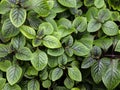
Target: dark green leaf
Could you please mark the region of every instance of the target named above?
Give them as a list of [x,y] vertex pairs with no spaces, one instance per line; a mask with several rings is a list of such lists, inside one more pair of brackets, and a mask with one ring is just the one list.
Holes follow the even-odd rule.
[[77,0],[58,0],[59,3],[64,6],[69,7],[76,7],[77,2],[75,1]]

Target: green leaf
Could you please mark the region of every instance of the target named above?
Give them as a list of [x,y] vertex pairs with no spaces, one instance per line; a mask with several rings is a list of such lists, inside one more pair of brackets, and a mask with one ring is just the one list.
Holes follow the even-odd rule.
[[70,90],[79,90],[81,89],[75,87]]
[[19,33],[19,29],[14,26],[13,25],[9,19],[6,19],[3,24],[2,29],[2,35],[7,38],[10,38],[17,35]]
[[69,89],[71,89],[74,85],[74,81],[72,80],[68,77],[64,80],[64,85]]
[[60,68],[55,68],[52,72],[52,81],[56,81],[56,80],[60,79],[63,74],[63,70]]
[[74,26],[76,30],[80,32],[82,32],[86,30],[87,26],[87,21],[86,17],[76,17],[73,22],[73,28]]
[[31,80],[29,81],[27,86],[28,88],[28,90],[40,90],[40,85],[38,81],[39,80],[32,79],[34,80]]
[[113,36],[118,34],[118,29],[119,31],[117,24],[112,21],[108,21],[104,23],[102,27],[103,32],[107,35],[109,36]]
[[11,86],[10,84],[6,83],[3,89],[1,90],[21,90],[21,87],[20,86],[16,84]]
[[33,10],[41,16],[44,17],[48,16],[50,9],[47,1],[45,0],[33,0],[35,1],[31,1]]
[[31,62],[34,68],[39,71],[44,69],[46,66],[48,62],[48,58],[46,53],[42,51],[40,51],[39,49],[37,50],[33,53],[33,59],[32,57]]
[[39,25],[39,30],[38,31],[39,33],[42,29],[43,31],[44,36],[45,35],[52,34],[54,30],[54,29],[51,23],[47,22],[43,22],[43,23]]
[[38,38],[34,38],[32,41],[32,45],[35,47],[37,47],[41,45],[42,41],[42,40]]
[[73,51],[75,55],[82,56],[86,55],[90,52],[89,48],[88,48],[83,44],[81,42],[75,41],[72,47]]
[[65,46],[72,46],[73,44],[73,38],[70,34],[68,37],[67,35],[64,39],[63,37],[62,43],[65,43]]
[[25,74],[29,76],[37,76],[38,75],[38,71],[34,68],[35,67],[29,66],[26,71]]
[[6,72],[9,67],[11,66],[11,62],[8,60],[3,60],[5,61],[0,61],[0,70],[4,72]]
[[120,39],[117,43],[116,48],[115,46],[115,51],[120,52]]
[[111,15],[110,11],[107,9],[101,9],[98,13],[98,18],[101,22],[108,21],[106,20],[110,19]]
[[43,69],[45,70],[42,70],[39,74],[40,79],[42,80],[46,80],[48,77],[48,73],[47,69]]
[[51,81],[50,80],[46,80],[42,82],[42,86],[45,88],[49,88],[51,85]]
[[26,10],[22,8],[13,8],[12,10],[11,8],[10,15],[10,19],[12,23],[15,27],[19,27],[25,22],[26,18]]
[[69,7],[76,7],[77,3],[76,0],[58,0],[59,3],[64,6]]
[[58,63],[59,65],[63,65],[67,64],[67,56],[64,54],[58,57]]
[[59,56],[63,54],[64,52],[64,48],[62,46],[61,48],[53,49],[48,49],[47,52],[49,55],[54,56]]
[[113,90],[120,82],[120,73],[118,69],[116,67],[118,66],[115,64],[116,60],[113,60],[111,64],[106,72],[103,76],[102,78],[103,82],[108,89],[109,90]]
[[94,0],[84,0],[85,7],[86,6],[92,6],[94,4]]
[[29,39],[34,39],[36,34],[35,30],[32,28],[28,26],[24,25],[20,27],[20,30],[23,35]]
[[1,89],[5,86],[6,80],[5,78],[0,78],[0,90],[3,90]]
[[94,3],[97,8],[102,8],[105,4],[104,0],[95,0]]
[[94,32],[98,31],[101,27],[101,23],[94,19],[91,19],[89,23],[88,24],[87,31],[90,32]]
[[16,55],[15,55],[17,59],[23,60],[26,61],[30,60],[32,57],[32,53],[30,49],[26,47],[22,47],[18,49]]
[[81,65],[81,68],[88,68],[92,66],[96,61],[95,59],[91,57],[88,57],[84,59]]
[[49,56],[48,59],[48,63],[49,67],[51,67],[52,68],[57,66],[58,64],[58,58],[56,57]]
[[82,81],[82,76],[80,70],[76,67],[70,67],[72,68],[68,68],[68,74],[71,79],[76,81],[80,81],[78,82]]
[[[6,0],[2,0],[0,3],[0,14],[7,14],[5,13],[9,12],[11,6]],[[4,9],[3,10],[3,8],[4,8]]]
[[47,46],[46,47],[54,49],[55,48],[60,48],[61,47],[61,43],[60,42],[56,37],[49,35],[43,38],[43,45]]
[[21,67],[17,65],[12,65],[14,66],[11,66],[8,68],[6,73],[7,79],[10,85],[13,85],[18,82],[21,77],[22,73],[22,68]]
[[12,38],[11,41],[11,43],[12,47],[16,49],[16,50],[20,48],[25,46],[26,42],[26,40],[24,36],[22,35],[17,35],[17,36]]
[[8,55],[10,53],[10,49],[9,45],[0,44],[0,57],[4,57]]

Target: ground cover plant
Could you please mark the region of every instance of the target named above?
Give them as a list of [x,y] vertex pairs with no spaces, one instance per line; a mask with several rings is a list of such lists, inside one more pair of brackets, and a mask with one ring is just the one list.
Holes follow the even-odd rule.
[[120,0],[0,0],[0,62],[0,90],[120,90],[120,54],[120,33],[119,29],[120,23],[120,17],[119,13],[120,9]]

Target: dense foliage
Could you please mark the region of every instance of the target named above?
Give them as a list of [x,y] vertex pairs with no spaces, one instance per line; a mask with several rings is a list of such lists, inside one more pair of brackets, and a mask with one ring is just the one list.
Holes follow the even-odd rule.
[[1,21],[0,26],[0,90],[114,90],[120,90],[120,61],[120,33],[119,29],[120,21],[120,17],[119,13],[120,7],[120,0],[0,0],[0,15]]

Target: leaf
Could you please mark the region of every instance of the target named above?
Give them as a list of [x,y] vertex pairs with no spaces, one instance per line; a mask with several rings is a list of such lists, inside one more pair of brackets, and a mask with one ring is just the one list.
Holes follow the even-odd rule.
[[11,40],[11,44],[13,47],[14,48],[17,50],[18,49],[25,46],[26,42],[26,40],[24,36],[20,34],[21,35],[17,35],[17,36],[12,38]]
[[19,29],[12,25],[11,21],[8,19],[6,19],[3,24],[2,27],[2,35],[6,38],[10,38],[17,35],[19,33]]
[[105,4],[104,0],[95,0],[94,3],[94,5],[98,8],[102,8]]
[[38,80],[33,79],[29,81],[27,86],[28,88],[28,90],[40,90],[40,85],[38,81]]
[[43,70],[46,66],[48,62],[48,58],[46,53],[42,51],[40,51],[39,49],[37,50],[33,53],[33,59],[32,57],[31,62],[34,68],[38,71]]
[[32,9],[41,16],[44,17],[48,16],[49,14],[50,9],[47,1],[45,0],[33,0],[35,1],[31,1],[32,5]]
[[48,66],[52,68],[57,66],[58,64],[58,57],[55,57],[49,56],[48,61]]
[[75,0],[58,0],[59,3],[64,6],[69,7],[76,7],[77,3],[77,1]]
[[10,49],[9,45],[0,44],[0,57],[4,57],[8,55],[10,53]]
[[21,87],[20,86],[16,84],[11,86],[10,84],[6,83],[3,89],[1,90],[21,90]]
[[49,55],[54,56],[59,56],[63,54],[64,52],[64,48],[62,46],[61,48],[53,49],[48,49],[47,52]]
[[58,63],[59,65],[63,65],[67,64],[67,56],[64,54],[58,57]]
[[94,0],[84,0],[85,7],[86,6],[92,6],[94,4]]
[[6,72],[9,67],[11,66],[11,62],[8,60],[3,60],[5,61],[0,61],[0,70],[4,72]]
[[3,90],[1,89],[5,86],[6,80],[5,78],[0,78],[0,90]]
[[26,47],[22,47],[18,49],[16,55],[15,55],[17,59],[23,60],[26,61],[30,60],[32,57],[32,53],[30,49]]
[[96,20],[93,19],[92,18],[88,24],[87,31],[90,32],[94,32],[98,31],[101,27],[101,23]]
[[29,76],[37,76],[38,75],[38,71],[34,68],[35,67],[29,66],[26,71],[25,74]]
[[46,80],[42,82],[42,86],[45,88],[49,88],[51,85],[51,81],[50,80]]
[[63,74],[63,70],[60,68],[55,68],[52,72],[52,81],[56,81],[56,80],[60,79]]
[[102,80],[105,86],[110,90],[114,89],[120,82],[120,73],[118,69],[115,67],[118,65],[114,64],[116,60],[113,60],[111,64],[104,75],[103,74]]
[[19,27],[25,22],[26,18],[26,10],[22,8],[13,8],[12,10],[11,8],[10,15],[10,19],[12,23],[15,27]]
[[52,34],[54,30],[54,29],[51,23],[47,22],[45,22],[41,24],[40,23],[38,32],[41,32],[39,31],[43,30],[44,35]]
[[68,77],[66,77],[66,79],[64,81],[64,85],[69,89],[71,89],[74,85],[74,81],[72,80]]
[[110,11],[107,9],[101,9],[98,13],[98,18],[101,22],[108,21],[106,20],[110,19],[111,15]]
[[21,77],[22,73],[22,68],[21,67],[17,65],[12,65],[14,66],[11,66],[8,68],[6,73],[7,79],[10,85],[13,85],[18,82]]
[[119,31],[117,24],[112,21],[108,21],[104,23],[102,27],[103,32],[107,35],[109,36],[113,36],[118,34],[118,29]]
[[117,43],[116,48],[115,46],[115,51],[120,52],[120,39]]
[[34,39],[36,34],[35,30],[32,28],[28,26],[24,25],[20,27],[20,30],[23,35],[29,39]]
[[82,76],[80,70],[76,67],[71,67],[69,68],[68,69],[68,74],[71,79],[76,81],[80,81],[78,82],[82,81]]
[[96,61],[95,59],[91,57],[88,57],[84,59],[81,65],[81,68],[88,68],[92,66]]
[[47,69],[45,69],[39,73],[39,76],[41,80],[46,80],[47,79],[49,74],[48,73]]
[[90,51],[85,45],[80,42],[76,41],[75,41],[72,47],[73,51],[75,55],[82,56],[87,55]]
[[73,22],[73,25],[77,31],[82,32],[84,32],[86,30],[87,26],[87,21],[86,17],[76,17]]
[[42,41],[42,40],[38,38],[34,38],[32,41],[32,45],[35,47],[37,47],[41,45]]
[[49,35],[47,37],[46,35],[43,39],[43,45],[44,45],[49,48],[53,49],[56,48],[60,48],[61,47],[61,43],[60,42],[56,37]]

